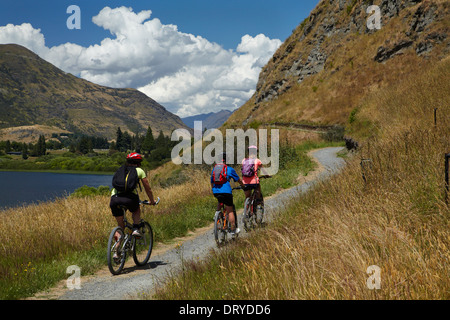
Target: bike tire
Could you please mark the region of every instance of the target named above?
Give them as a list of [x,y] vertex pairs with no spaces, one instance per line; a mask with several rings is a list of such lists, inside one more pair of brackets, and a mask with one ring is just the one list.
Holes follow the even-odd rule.
[[144,221],[142,226],[139,230],[143,236],[140,238],[133,237],[133,260],[137,266],[143,266],[147,264],[152,252],[153,244],[153,232],[151,226],[148,222]]
[[260,203],[256,208],[256,215],[255,213],[256,222],[257,226],[261,227],[263,226],[264,212],[264,203]]
[[250,198],[247,198],[245,201],[244,205],[244,209],[242,223],[243,221],[244,228],[246,232],[250,231],[251,227],[250,214]]
[[224,245],[226,241],[226,237],[227,233],[223,228],[224,221],[223,220],[223,216],[220,212],[216,212],[214,220],[214,236],[217,246],[220,247]]
[[[126,251],[122,251],[121,248],[124,241],[117,242],[114,237],[116,232],[120,232],[122,241],[125,237],[123,229],[120,227],[116,227],[111,231],[108,242],[107,251],[107,261],[110,272],[114,275],[118,275],[122,272],[126,259]],[[114,259],[113,255],[117,251],[118,247],[121,251],[117,254],[119,255],[119,259]]]

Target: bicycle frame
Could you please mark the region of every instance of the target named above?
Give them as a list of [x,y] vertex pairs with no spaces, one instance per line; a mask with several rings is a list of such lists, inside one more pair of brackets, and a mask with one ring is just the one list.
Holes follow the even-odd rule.
[[256,188],[254,189],[253,189],[250,198],[249,196],[250,202],[249,206],[250,208],[249,212],[250,216],[249,217],[255,213],[254,206],[255,201],[257,200],[256,197],[257,193],[259,193]]
[[227,230],[228,226],[228,218],[229,214],[226,210],[226,208],[224,204],[222,203],[220,203],[220,206],[221,210],[219,210],[221,215],[223,218],[223,230]]
[[[258,198],[263,196],[257,188],[253,188],[251,191],[251,195],[245,200],[244,207],[244,215],[243,220],[244,224],[244,228],[248,231],[253,228],[257,225],[261,225],[262,224],[264,209],[264,201]],[[262,210],[260,219],[258,219],[257,208],[257,204],[261,204]],[[260,179],[265,179],[270,178],[270,176],[261,176]]]
[[[231,227],[229,219],[229,214],[226,209],[226,206],[222,203],[218,203],[218,207],[215,214],[215,218],[214,235],[216,242],[219,247],[225,244],[227,240],[227,234],[231,232]],[[237,216],[234,205],[233,207],[233,211],[235,215],[235,222],[237,228]],[[233,238],[235,240],[237,236],[236,234]],[[241,188],[233,188],[233,190],[239,189]]]

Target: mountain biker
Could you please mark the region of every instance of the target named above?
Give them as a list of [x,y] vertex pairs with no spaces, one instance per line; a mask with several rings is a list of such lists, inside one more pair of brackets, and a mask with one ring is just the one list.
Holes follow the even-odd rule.
[[[235,207],[233,202],[233,198],[232,189],[229,181],[232,179],[236,182],[237,181],[244,188],[244,184],[236,172],[232,167],[226,165],[226,153],[223,153],[220,160],[213,169],[211,175],[211,185],[212,191],[214,195],[218,201],[217,211],[221,211],[220,205],[222,202],[225,206],[225,208],[228,215],[231,226],[231,235],[239,234],[240,230],[237,226],[237,220],[235,216]],[[215,169],[221,167],[226,168],[226,174],[225,181],[222,182],[218,182],[215,177]]]
[[[141,211],[139,201],[140,201],[138,193],[136,189],[126,193],[119,193],[114,187],[111,193],[110,207],[113,216],[115,217],[118,224],[122,229],[125,229],[124,218],[124,213],[120,206],[125,206],[128,210],[132,212],[133,226],[133,235],[138,237],[142,236],[138,230],[141,219]],[[156,204],[152,191],[144,170],[140,168],[142,157],[139,153],[132,153],[127,155],[126,166],[135,168],[139,181],[142,181],[146,193],[149,199],[149,203],[152,205]],[[116,236],[116,241],[119,240],[119,233]]]
[[[258,175],[258,171],[262,166],[261,160],[257,158],[257,150],[258,150],[256,146],[253,145],[248,148],[249,152],[249,157],[242,160],[242,169],[243,175],[242,179],[245,186],[244,191],[246,199],[251,196],[251,190],[256,189],[256,200],[263,204],[263,196],[261,190],[260,181]],[[253,165],[253,169],[251,171],[247,169],[247,167]]]

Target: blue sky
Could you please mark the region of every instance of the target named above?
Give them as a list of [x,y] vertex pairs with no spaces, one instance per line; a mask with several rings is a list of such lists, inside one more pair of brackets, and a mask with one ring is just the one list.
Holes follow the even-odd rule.
[[[171,111],[183,116],[223,109],[232,110],[244,103],[253,93],[260,70],[277,48],[308,15],[317,4],[319,0],[280,0],[276,1],[236,0],[218,1],[208,0],[98,0],[1,0],[0,5],[0,43],[14,42],[25,46],[65,71],[99,84],[115,87],[132,87],[142,91],[164,105]],[[65,24],[70,15],[65,12],[70,5],[78,5],[81,11],[81,30],[69,30]],[[115,52],[120,52],[122,60],[111,59]],[[180,46],[188,42],[190,46]],[[170,97],[175,88],[175,96]]]

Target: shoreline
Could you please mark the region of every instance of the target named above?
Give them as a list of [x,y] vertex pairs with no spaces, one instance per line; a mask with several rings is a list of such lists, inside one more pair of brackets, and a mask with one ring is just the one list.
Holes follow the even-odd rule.
[[25,169],[4,169],[0,168],[0,172],[25,172],[46,173],[51,173],[70,174],[91,175],[114,175],[114,172],[94,171],[88,171],[68,170],[50,170],[40,169],[42,170],[36,169],[27,170]]

